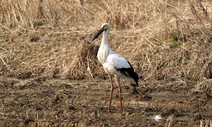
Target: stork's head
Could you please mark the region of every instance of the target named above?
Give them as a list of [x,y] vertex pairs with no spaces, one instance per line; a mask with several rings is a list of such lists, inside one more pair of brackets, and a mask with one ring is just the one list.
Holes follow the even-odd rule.
[[100,28],[93,38],[92,41],[93,41],[100,36],[98,35],[102,35],[100,34],[105,31],[109,31],[110,27],[110,24],[109,23],[105,23],[103,24],[102,24],[101,28]]

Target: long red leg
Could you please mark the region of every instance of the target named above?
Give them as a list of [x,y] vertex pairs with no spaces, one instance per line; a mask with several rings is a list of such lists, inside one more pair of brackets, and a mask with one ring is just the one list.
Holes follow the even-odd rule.
[[120,112],[124,111],[123,110],[122,105],[122,99],[121,92],[120,79],[118,77],[118,82],[119,92],[120,104]]
[[110,97],[108,110],[110,111],[112,99],[113,93],[113,88],[114,90],[113,85],[113,83],[112,76],[109,76],[111,84],[111,88]]

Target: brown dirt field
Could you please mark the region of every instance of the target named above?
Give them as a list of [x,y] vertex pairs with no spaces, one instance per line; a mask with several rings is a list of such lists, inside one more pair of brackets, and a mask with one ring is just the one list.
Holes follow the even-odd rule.
[[[205,124],[211,120],[212,120],[212,97],[208,94],[191,91],[193,87],[192,82],[174,81],[160,81],[156,82],[144,81],[139,82],[140,86],[138,88],[139,94],[134,95],[129,93],[131,92],[129,85],[122,84],[124,108],[123,114],[119,112],[118,90],[115,88],[114,96],[114,100],[112,103],[112,110],[110,113],[106,111],[109,97],[110,87],[108,80],[99,80],[95,79],[83,80],[70,80],[50,79],[42,77],[29,79],[21,79],[1,77],[0,84],[0,98],[1,102],[0,111],[0,125],[5,127],[10,126],[61,126],[59,127],[68,126],[80,127],[83,126],[95,126],[108,127],[113,126],[132,127],[136,126],[143,127],[161,127],[165,126],[174,127],[200,127],[200,119]],[[161,121],[157,122],[153,119],[155,115],[160,115],[164,118]]]

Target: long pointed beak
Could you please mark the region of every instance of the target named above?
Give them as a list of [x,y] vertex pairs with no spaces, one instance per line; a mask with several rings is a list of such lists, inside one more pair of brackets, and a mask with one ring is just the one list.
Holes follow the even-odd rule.
[[93,41],[97,38],[98,38],[100,34],[104,31],[104,27],[103,27],[99,30],[98,31],[95,35],[92,40]]

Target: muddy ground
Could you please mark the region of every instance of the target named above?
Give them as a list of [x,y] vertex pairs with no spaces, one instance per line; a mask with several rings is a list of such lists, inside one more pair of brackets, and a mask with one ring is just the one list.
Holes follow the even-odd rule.
[[[169,81],[140,81],[139,84],[138,90],[140,94],[133,95],[129,86],[125,84],[122,85],[124,108],[123,114],[119,112],[119,102],[118,89],[114,89],[114,99],[112,103],[112,112],[107,112],[108,101],[110,92],[110,87],[109,80],[91,79],[87,79],[78,81],[70,80],[50,79],[42,77],[29,79],[20,79],[4,77],[0,77],[0,125],[5,127],[10,126],[61,126],[59,127],[68,126],[80,126],[89,126],[112,127],[110,126],[133,127],[158,127],[169,126],[168,124],[173,127],[199,127],[201,119],[206,125],[212,118],[212,100],[210,95],[192,91],[194,82],[186,82],[181,80]],[[154,120],[154,116],[160,114],[163,118],[158,122]]]

